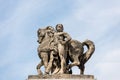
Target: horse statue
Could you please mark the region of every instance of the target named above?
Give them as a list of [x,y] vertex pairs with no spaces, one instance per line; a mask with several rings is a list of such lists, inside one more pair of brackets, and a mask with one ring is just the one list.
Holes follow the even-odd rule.
[[40,69],[44,64],[45,70],[47,68],[49,60],[49,55],[50,51],[48,47],[48,45],[50,41],[50,36],[49,38],[48,33],[51,29],[52,31],[52,27],[49,26],[43,29],[38,29],[37,33],[38,39],[38,41],[37,41],[39,44],[37,51],[38,51],[38,55],[41,60],[39,64],[38,64],[36,68],[37,68],[38,74],[41,75],[43,74],[41,70]]
[[[71,40],[68,45],[69,48],[68,52],[69,50],[68,54],[67,59],[71,61],[73,63],[69,64],[68,63],[67,69],[70,69],[74,66],[78,66],[78,67],[81,71],[80,70],[80,74],[84,74],[85,65],[84,64],[89,60],[93,53],[94,53],[95,49],[94,43],[90,40],[85,40],[85,41],[81,43],[80,41],[75,40]],[[87,46],[88,50],[84,53],[84,46]]]
[[[80,74],[84,74],[85,64],[91,57],[95,50],[95,48],[94,44],[91,40],[87,40],[83,42],[82,42],[75,40],[71,39],[73,40],[71,40],[66,44],[68,48],[68,50],[66,50],[67,55],[66,62],[67,63],[66,67],[66,71],[68,70],[72,70],[70,69],[74,66],[78,66],[81,71]],[[42,73],[40,69],[44,64],[45,69],[46,69],[49,62],[50,57],[49,59],[50,54],[49,54],[50,52],[48,51],[50,51],[48,47],[48,44],[50,40],[48,39],[50,39],[47,32],[49,30],[53,30],[52,27],[47,27],[44,29],[38,29],[38,33],[37,31],[38,37],[38,43],[40,43],[39,47],[38,48],[38,55],[41,60],[39,64],[38,64],[36,68],[37,68],[38,74],[40,74],[41,76]],[[87,46],[88,50],[84,53],[84,46]],[[69,61],[71,61],[71,62],[69,65]]]

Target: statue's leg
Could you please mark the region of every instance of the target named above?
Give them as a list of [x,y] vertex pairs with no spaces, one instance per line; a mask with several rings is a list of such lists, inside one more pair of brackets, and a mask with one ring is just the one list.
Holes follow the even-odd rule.
[[54,59],[53,54],[54,53],[53,50],[50,54],[50,60],[47,67],[45,71],[46,74],[50,74],[49,73],[52,67],[53,59]]
[[61,62],[61,68],[59,72],[59,74],[63,74],[65,72],[66,68],[66,63],[65,58],[66,60],[66,54],[64,48],[64,46],[60,44],[58,46],[59,55]]
[[53,73],[51,74],[57,74],[59,72],[60,68],[56,67]]
[[73,62],[66,67],[68,68],[72,68],[74,66],[79,66],[80,64],[80,63],[79,59],[77,55],[75,55],[74,57],[73,55],[74,61],[75,62]]
[[54,72],[56,67],[53,65],[52,64],[51,73],[52,74]]
[[81,75],[85,74],[84,73],[85,66],[83,64],[80,68],[81,71],[80,72]]
[[59,65],[60,61],[58,59],[53,61],[53,66],[54,64],[55,68],[52,73],[53,74],[57,74],[58,73],[60,69]]
[[48,65],[48,57],[49,57],[47,52],[41,52],[41,58],[42,58],[45,69],[45,71]]
[[39,75],[42,75],[43,74],[41,70],[40,69],[42,65],[43,67],[43,61],[41,59],[41,61],[37,66],[36,68]]

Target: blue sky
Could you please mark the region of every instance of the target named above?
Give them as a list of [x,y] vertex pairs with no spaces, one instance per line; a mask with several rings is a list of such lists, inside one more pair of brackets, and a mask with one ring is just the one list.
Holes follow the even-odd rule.
[[[0,70],[1,74],[0,76],[0,80],[24,80],[28,77],[26,76],[33,74],[37,74],[36,70],[36,66],[39,62],[41,60],[38,58],[37,51],[38,44],[37,41],[37,34],[36,32],[38,28],[42,28],[47,26],[50,25],[54,27],[57,23],[62,23],[64,26],[65,31],[69,33],[73,39],[74,39],[78,40],[82,42],[87,39],[88,39],[92,40],[95,44],[96,45],[96,49],[94,54],[91,58],[86,64],[86,69],[85,74],[91,74],[95,76],[98,80],[118,80],[120,75],[120,68],[119,70],[120,64],[120,34],[119,36],[120,30],[120,0],[48,0],[50,1],[42,0],[0,0]],[[74,67],[73,70],[74,75],[79,73],[79,72],[78,68]]]

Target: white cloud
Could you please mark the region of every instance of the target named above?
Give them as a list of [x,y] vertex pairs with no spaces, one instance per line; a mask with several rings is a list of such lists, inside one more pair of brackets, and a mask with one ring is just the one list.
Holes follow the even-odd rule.
[[[100,49],[103,51],[97,51],[97,55],[96,53],[97,56],[96,56],[98,60],[96,61],[98,62],[95,61],[94,67],[96,71],[93,73],[95,73],[95,77],[99,80],[112,80],[116,79],[116,80],[120,79],[119,77],[120,75],[120,71],[119,73],[120,69],[119,70],[120,62],[120,57],[119,59],[120,55],[120,51],[119,47],[112,47],[110,43],[108,46],[108,44],[104,47],[102,48],[104,49]],[[114,42],[113,44],[115,44]]]
[[120,64],[119,62],[115,62],[111,63],[112,62],[108,63],[110,62],[105,62],[97,64],[97,68],[99,73],[96,75],[97,79],[100,80],[115,80],[113,79],[118,80],[120,79],[119,77],[120,75],[119,69],[120,70],[119,68]]
[[108,62],[112,62],[112,63],[116,62],[120,62],[120,57],[119,59],[120,55],[120,49],[118,49],[120,48],[116,49],[112,48],[114,49],[108,50],[108,53],[106,50],[105,54],[106,53],[103,57],[103,61],[102,59],[103,63],[104,61]]
[[[101,38],[103,36],[112,28],[119,24],[120,13],[119,8],[120,10],[120,5],[116,4],[118,5],[113,5],[112,3],[114,2],[110,1],[109,2],[108,4],[103,1],[89,1],[91,2],[86,2],[79,6],[77,5],[73,11],[72,13],[67,16],[67,19],[64,19],[63,23],[65,23],[65,27],[68,28],[74,28],[70,30],[72,31],[71,32],[73,33],[72,37],[73,36],[77,39],[83,39],[83,40],[87,38],[88,38],[92,39],[97,40]],[[83,1],[78,2],[80,1],[76,2],[76,4],[78,4]],[[116,1],[115,1],[116,3],[118,2]],[[111,6],[112,4],[112,8]]]

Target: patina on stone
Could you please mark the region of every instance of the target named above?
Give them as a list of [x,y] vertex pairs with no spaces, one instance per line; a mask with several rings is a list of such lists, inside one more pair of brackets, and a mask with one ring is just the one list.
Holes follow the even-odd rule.
[[[32,75],[28,77],[29,80],[33,80],[29,78],[45,79],[43,78],[52,79],[60,79],[58,78],[65,79],[74,79],[81,78],[80,80],[85,78],[85,80],[88,78],[91,78],[87,80],[93,80],[95,78],[91,75],[84,75],[85,64],[91,57],[95,50],[95,48],[94,43],[90,40],[86,40],[82,42],[81,42],[77,40],[72,39],[70,35],[68,33],[64,32],[64,28],[62,24],[57,24],[55,30],[52,26],[48,26],[42,29],[38,29],[37,33],[38,39],[37,43],[38,42],[39,43],[38,50],[37,48],[39,58],[41,59],[39,64],[38,64],[36,68],[38,73],[38,75],[32,76]],[[74,66],[78,66],[78,67],[80,70],[80,74],[78,75],[73,75],[72,73],[72,69],[70,69]],[[42,68],[40,67],[44,66],[45,70],[43,73],[40,68]],[[84,50],[84,46],[87,46],[88,49],[85,53]]]

